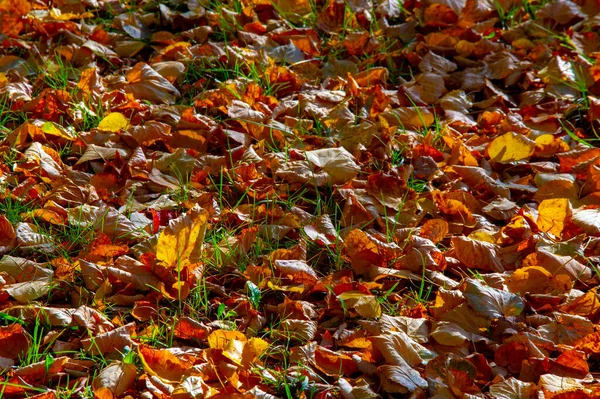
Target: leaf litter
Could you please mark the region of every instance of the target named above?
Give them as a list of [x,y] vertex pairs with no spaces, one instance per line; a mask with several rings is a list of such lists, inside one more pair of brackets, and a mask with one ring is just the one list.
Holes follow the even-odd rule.
[[0,2],[0,254],[0,396],[10,398],[379,398],[592,398],[600,396],[599,369],[600,151],[597,147],[600,116],[599,9],[595,0],[513,1],[275,1],[123,2],[108,0],[81,3],[4,0]]

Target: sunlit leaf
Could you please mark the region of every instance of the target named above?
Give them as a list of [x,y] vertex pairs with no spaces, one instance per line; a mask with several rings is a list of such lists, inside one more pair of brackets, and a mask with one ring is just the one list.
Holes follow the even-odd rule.
[[564,198],[559,198],[557,199],[548,199],[541,202],[538,208],[539,216],[537,222],[538,227],[543,231],[551,233],[555,236],[560,237],[564,228],[567,219],[571,213],[571,208],[568,199]]
[[129,122],[127,118],[121,113],[117,112],[113,112],[108,115],[101,120],[98,126],[98,129],[103,131],[116,132],[122,129],[127,129]]
[[529,139],[521,134],[510,132],[496,138],[489,145],[486,150],[492,161],[499,162],[507,162],[518,161],[529,158],[535,151],[535,141]]
[[197,262],[201,253],[207,221],[207,212],[197,206],[185,215],[177,219],[170,221],[168,227],[159,235],[156,251],[157,259],[163,263],[165,267],[181,269],[191,263]]
[[425,222],[421,228],[420,233],[422,237],[430,239],[434,244],[436,244],[443,240],[448,232],[448,224],[445,220],[441,219],[432,219]]
[[571,287],[571,280],[569,276],[565,274],[559,274],[554,276],[545,269],[539,266],[530,266],[517,269],[506,280],[506,284],[509,290],[514,293],[518,293],[522,295],[529,292],[534,294],[553,293],[562,293],[568,291]]
[[211,333],[208,337],[208,341],[209,347],[216,349],[224,349],[233,341],[247,342],[247,340],[244,334],[238,331],[216,330]]
[[600,233],[600,208],[594,209],[583,209],[574,211],[572,217],[573,223],[579,227],[585,232],[591,235],[596,235]]
[[371,295],[366,295],[360,292],[347,291],[337,296],[339,297],[337,298],[344,302],[344,305],[348,308],[354,308],[362,317],[373,318],[381,316],[381,307],[376,297]]
[[141,344],[138,348],[138,352],[140,359],[145,371],[149,374],[158,377],[166,382],[179,382],[184,374],[193,364],[190,360],[175,355],[166,349],[155,349]]
[[533,397],[535,390],[535,386],[533,383],[520,381],[518,378],[511,377],[503,381],[494,384],[490,386],[490,394],[501,399],[529,399]]

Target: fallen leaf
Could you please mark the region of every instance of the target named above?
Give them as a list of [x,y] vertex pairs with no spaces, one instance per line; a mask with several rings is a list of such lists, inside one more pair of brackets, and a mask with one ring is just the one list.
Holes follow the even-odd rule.
[[382,386],[384,391],[390,393],[398,393],[403,394],[414,391],[419,388],[424,389],[427,387],[427,381],[421,377],[417,371],[405,365],[384,365],[377,368],[377,373],[382,377]]
[[574,224],[581,228],[585,233],[592,235],[596,235],[600,233],[600,209],[596,208],[597,209],[579,209],[574,211],[572,216],[572,220]]
[[16,360],[25,355],[30,346],[30,342],[23,328],[20,324],[16,323],[4,327],[0,327],[0,343],[2,344],[0,347],[0,357]]
[[144,345],[140,345],[138,348],[138,355],[145,371],[149,374],[157,377],[161,380],[167,383],[176,383],[180,382],[182,377],[193,364],[193,361],[175,355],[167,349],[154,349]]
[[94,391],[104,388],[108,389],[114,396],[120,396],[132,386],[135,380],[137,374],[137,370],[134,364],[118,362],[114,362],[102,370],[94,379],[92,385]]
[[344,304],[345,308],[353,308],[361,317],[372,318],[380,317],[382,312],[378,299],[372,295],[366,295],[360,292],[347,291],[337,296]]
[[135,323],[130,323],[128,324],[114,329],[114,330],[99,334],[93,337],[83,339],[81,343],[85,351],[95,355],[100,355],[116,351],[122,351],[126,346],[133,347],[134,343],[130,337],[135,333]]
[[558,274],[554,276],[545,269],[539,266],[529,266],[515,270],[506,280],[506,285],[512,293],[518,293],[522,295],[526,293],[539,294],[543,294],[547,293],[556,294],[567,292],[570,290],[572,283],[570,277],[565,274]]
[[570,205],[568,199],[564,198],[560,198],[556,199],[548,199],[541,202],[538,208],[539,215],[537,220],[537,224],[540,230],[550,233],[557,237],[561,237],[567,219],[571,213]]
[[470,306],[478,313],[489,318],[505,317],[512,316],[517,316],[524,310],[524,303],[520,296],[504,291],[484,285],[482,282],[472,279],[467,279],[467,285],[464,294]]
[[123,88],[124,92],[132,94],[136,98],[143,99],[157,103],[162,103],[173,104],[177,98],[182,94],[167,80],[146,63],[140,62],[125,74],[128,82]]
[[189,264],[198,262],[202,250],[202,246],[206,229],[207,217],[207,212],[199,207],[195,207],[186,214],[177,219],[170,221],[168,227],[159,235],[156,251],[157,259],[163,263],[166,268],[180,270]]
[[108,115],[102,119],[98,125],[98,129],[103,131],[116,132],[120,131],[121,129],[126,130],[129,126],[129,122],[127,118],[121,113],[117,112],[113,112]]
[[419,232],[420,236],[426,238],[430,240],[435,244],[437,244],[443,240],[448,233],[449,229],[448,223],[442,219],[432,219],[424,223]]
[[535,392],[535,385],[530,382],[524,382],[514,377],[511,377],[503,381],[491,385],[489,391],[492,396],[501,399],[528,399],[532,398]]

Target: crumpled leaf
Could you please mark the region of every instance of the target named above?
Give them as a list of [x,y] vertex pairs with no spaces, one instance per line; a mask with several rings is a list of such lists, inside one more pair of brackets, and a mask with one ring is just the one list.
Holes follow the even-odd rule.
[[126,76],[128,84],[123,87],[124,92],[132,94],[136,98],[150,101],[156,103],[162,103],[173,104],[177,98],[181,95],[179,91],[172,84],[153,69],[147,63],[139,62],[132,69],[127,72]]

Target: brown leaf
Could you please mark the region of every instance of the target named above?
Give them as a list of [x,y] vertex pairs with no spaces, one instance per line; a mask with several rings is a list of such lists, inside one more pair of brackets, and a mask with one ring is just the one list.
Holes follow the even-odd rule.
[[503,272],[505,269],[499,257],[498,246],[494,244],[465,237],[452,237],[451,242],[455,250],[456,257],[464,264],[468,267],[472,268],[498,272]]
[[126,346],[133,347],[134,343],[131,338],[131,335],[135,333],[135,323],[129,323],[129,324],[119,327],[111,331],[97,335],[93,337],[83,339],[81,343],[85,351],[95,355],[99,355],[116,351],[122,352]]

